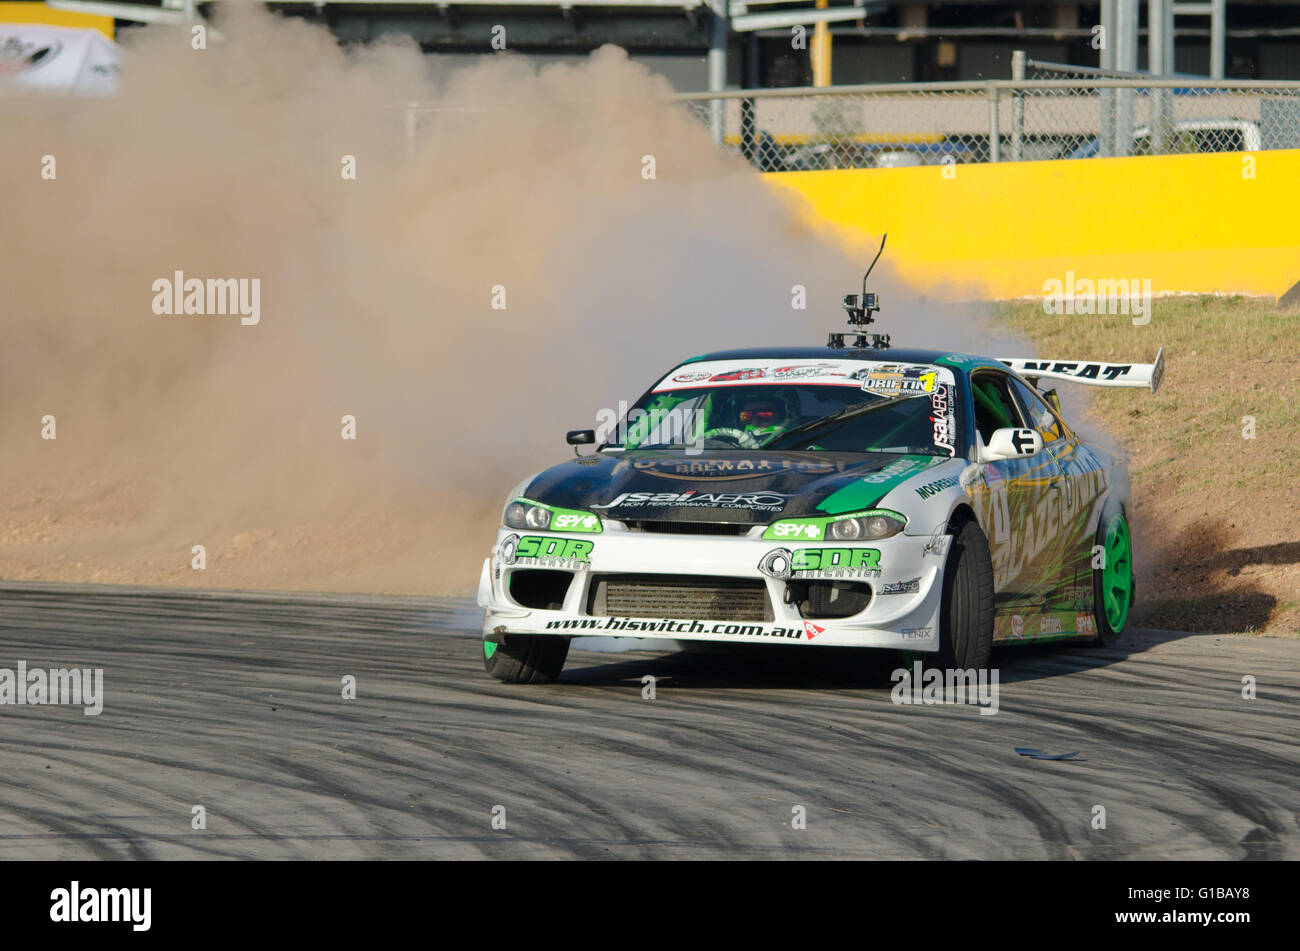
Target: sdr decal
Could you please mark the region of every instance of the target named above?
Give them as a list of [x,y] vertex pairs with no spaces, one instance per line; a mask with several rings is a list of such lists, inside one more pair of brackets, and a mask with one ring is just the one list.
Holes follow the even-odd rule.
[[520,536],[512,534],[503,539],[499,547],[501,561],[506,565],[572,568],[588,567],[595,542],[586,540],[539,536]]
[[810,548],[797,550],[775,549],[765,555],[758,565],[759,570],[770,577],[785,579],[794,577],[803,578],[832,578],[877,576],[880,572],[880,550],[872,548]]

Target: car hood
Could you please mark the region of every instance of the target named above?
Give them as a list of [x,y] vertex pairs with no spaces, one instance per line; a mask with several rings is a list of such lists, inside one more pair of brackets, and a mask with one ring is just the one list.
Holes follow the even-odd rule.
[[522,494],[531,500],[559,507],[588,511],[619,520],[692,521],[766,524],[777,518],[845,513],[870,508],[900,483],[949,460],[940,456],[812,452],[774,452],[723,450],[688,455],[682,452],[600,453],[568,461],[540,473],[528,483]]

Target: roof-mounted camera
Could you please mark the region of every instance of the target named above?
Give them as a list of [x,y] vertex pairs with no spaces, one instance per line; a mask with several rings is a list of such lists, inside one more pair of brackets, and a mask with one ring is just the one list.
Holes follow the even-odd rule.
[[877,294],[873,292],[859,295],[853,294],[845,295],[843,299],[843,305],[848,317],[848,324],[853,325],[865,325],[873,322],[872,314],[880,310]]
[[[872,315],[881,309],[879,303],[877,293],[866,291],[867,279],[884,250],[887,234],[882,236],[880,248],[864,275],[862,285],[862,294],[844,295],[843,304],[850,327],[864,327],[874,322]],[[890,344],[889,335],[857,331],[852,333],[842,332],[830,332],[827,346],[836,349],[846,348],[846,338],[853,336],[853,347],[860,349],[887,349]]]

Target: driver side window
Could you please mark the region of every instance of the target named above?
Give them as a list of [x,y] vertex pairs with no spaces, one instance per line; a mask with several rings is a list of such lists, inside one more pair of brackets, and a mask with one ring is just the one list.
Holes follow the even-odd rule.
[[1044,444],[1061,438],[1064,434],[1060,423],[1056,416],[1040,396],[1018,380],[1013,380],[1012,384],[1025,410],[1026,416],[1031,426],[1041,434]]
[[975,420],[975,425],[983,441],[987,444],[995,430],[1021,426],[1020,415],[1008,391],[1008,377],[1002,373],[974,373],[971,378]]

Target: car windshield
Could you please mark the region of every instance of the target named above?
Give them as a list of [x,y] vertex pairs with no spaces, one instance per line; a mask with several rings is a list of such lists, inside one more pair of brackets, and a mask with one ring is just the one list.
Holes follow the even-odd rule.
[[934,444],[931,401],[926,394],[906,394],[877,400],[869,405],[850,408],[826,419],[814,421],[780,435],[767,442],[763,448],[796,451],[875,452],[948,455]]
[[721,366],[705,364],[680,368],[628,410],[615,431],[602,434],[605,449],[636,450],[764,449],[772,450],[951,455],[947,430],[935,425],[936,406],[946,419],[950,373],[930,366],[843,361],[817,364]]

